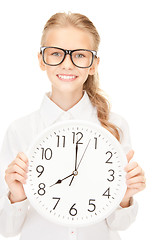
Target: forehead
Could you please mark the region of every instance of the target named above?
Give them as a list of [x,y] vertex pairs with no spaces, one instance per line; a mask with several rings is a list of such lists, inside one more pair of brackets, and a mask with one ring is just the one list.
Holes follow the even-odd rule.
[[46,46],[53,46],[71,50],[76,49],[82,48],[87,49],[93,49],[93,40],[91,34],[87,32],[74,27],[73,27],[69,26],[71,27],[58,28],[54,28],[54,27],[48,30],[45,37],[45,41],[44,41]]

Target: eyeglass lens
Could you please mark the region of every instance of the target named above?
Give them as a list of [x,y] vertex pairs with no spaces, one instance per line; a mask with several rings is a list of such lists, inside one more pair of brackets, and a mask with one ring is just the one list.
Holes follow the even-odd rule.
[[[72,55],[71,55],[73,63],[77,66],[80,67],[89,67],[91,65],[93,56],[92,52],[83,50],[80,50],[72,52]],[[63,59],[65,54],[63,50],[54,48],[50,47],[52,48],[46,48],[44,51],[44,59],[45,63],[49,64],[50,65],[57,65],[61,63]]]

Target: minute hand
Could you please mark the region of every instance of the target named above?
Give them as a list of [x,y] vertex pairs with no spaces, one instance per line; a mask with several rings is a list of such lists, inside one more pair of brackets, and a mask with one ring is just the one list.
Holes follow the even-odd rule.
[[79,167],[82,160],[87,149],[91,140],[92,139],[90,139],[85,149],[83,154],[77,167],[77,171]]

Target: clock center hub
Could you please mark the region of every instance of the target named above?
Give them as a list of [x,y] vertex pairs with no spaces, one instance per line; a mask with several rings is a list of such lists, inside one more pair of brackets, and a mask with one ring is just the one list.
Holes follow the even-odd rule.
[[74,171],[73,172],[74,176],[78,175],[78,171],[76,170]]

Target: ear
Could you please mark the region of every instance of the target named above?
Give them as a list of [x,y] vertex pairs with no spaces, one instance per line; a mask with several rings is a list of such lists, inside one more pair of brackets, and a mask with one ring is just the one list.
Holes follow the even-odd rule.
[[100,60],[99,56],[98,58],[95,58],[93,63],[92,66],[91,66],[89,71],[89,75],[94,75],[97,71],[97,70]]
[[46,67],[45,69],[45,65],[42,58],[42,54],[40,53],[38,53],[38,58],[40,69],[43,71],[45,71]]

